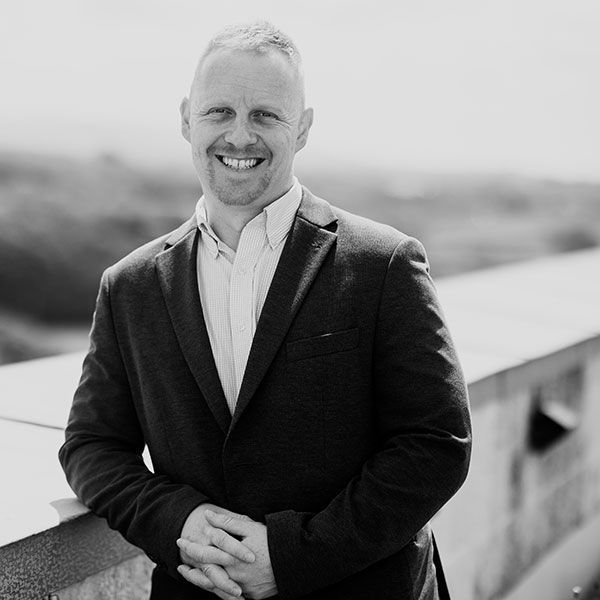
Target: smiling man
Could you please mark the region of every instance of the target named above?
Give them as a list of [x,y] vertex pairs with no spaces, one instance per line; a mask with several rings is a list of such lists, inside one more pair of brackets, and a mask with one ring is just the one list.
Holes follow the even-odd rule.
[[[263,598],[436,600],[448,596],[428,521],[465,481],[470,451],[470,421],[464,380],[430,277],[422,245],[392,228],[338,210],[302,187],[293,174],[294,155],[305,146],[313,118],[312,109],[305,107],[302,66],[297,48],[285,34],[266,23],[227,29],[211,40],[196,69],[189,97],[181,103],[182,126],[203,191],[192,218],[177,230],[138,249],[103,274],[88,351],[59,457],[73,489],[88,506],[155,561],[151,600]],[[141,457],[147,445],[154,469],[149,470]]]
[[[292,187],[294,155],[305,145],[312,120],[312,110],[304,107],[303,79],[297,53],[291,56],[280,52],[251,52],[226,46],[212,50],[200,61],[192,86],[190,99],[184,99],[181,107],[184,137],[191,143],[194,164],[203,185],[205,201],[217,210],[222,206],[236,206],[241,220],[256,215],[267,205],[279,198]],[[242,212],[238,207],[247,207]]]

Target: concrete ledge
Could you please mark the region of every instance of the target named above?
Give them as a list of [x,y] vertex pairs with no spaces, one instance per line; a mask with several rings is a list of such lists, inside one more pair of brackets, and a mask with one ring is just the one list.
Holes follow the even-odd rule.
[[141,554],[88,577],[84,580],[57,591],[51,600],[145,600],[149,597],[151,572],[154,565],[148,558]]
[[[571,534],[559,545],[550,551],[502,600],[519,600],[541,598],[552,598],[559,595],[566,600],[570,598],[574,587],[581,587],[583,598],[590,598],[599,581],[600,575],[600,514],[584,527],[579,528]],[[565,560],[565,557],[576,557],[576,560]]]
[[[600,538],[598,534],[598,519],[600,515],[600,437],[597,432],[600,418],[600,336],[473,382],[469,387],[473,406],[474,443],[471,466],[466,483],[434,519],[434,527],[446,567],[450,589],[459,600],[529,600],[533,598],[548,600],[566,600],[574,586],[580,586],[587,592],[600,573]],[[577,417],[576,425],[542,449],[531,444],[532,419],[541,397],[562,405]],[[556,584],[546,586],[545,579]]]
[[[50,594],[69,587],[105,570],[125,562],[140,555],[140,550],[126,542],[120,534],[109,529],[105,521],[88,513],[50,529],[0,548],[0,569],[2,573],[0,580],[0,598],[26,600],[40,600]],[[130,598],[135,596],[120,596]],[[66,596],[60,595],[61,600]]]
[[597,337],[600,333],[600,250],[594,249],[493,268],[439,280],[437,284],[440,298],[459,351],[469,384]]

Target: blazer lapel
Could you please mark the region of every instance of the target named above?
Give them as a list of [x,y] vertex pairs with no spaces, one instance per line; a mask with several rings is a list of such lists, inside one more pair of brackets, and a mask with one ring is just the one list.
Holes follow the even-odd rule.
[[308,190],[303,189],[303,198],[284,248],[269,291],[258,323],[237,402],[231,426],[235,425],[266,373],[284,339],[289,328],[311,285],[337,236],[337,234],[324,228],[336,222],[336,218],[329,204],[323,200],[315,197]]
[[196,259],[197,255],[198,233],[194,217],[173,233],[166,241],[166,250],[157,255],[156,262],[160,285],[175,332],[184,357],[193,376],[215,418],[224,432],[228,431],[231,422],[231,418],[214,360],[198,291]]

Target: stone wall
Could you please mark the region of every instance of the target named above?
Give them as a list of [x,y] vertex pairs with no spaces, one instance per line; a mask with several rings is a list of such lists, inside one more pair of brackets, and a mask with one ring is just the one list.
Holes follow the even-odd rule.
[[[600,339],[596,338],[471,384],[470,389],[474,423],[474,442],[472,466],[466,483],[456,496],[436,517],[434,526],[444,557],[451,589],[459,600],[490,600],[506,597],[527,599],[568,600],[575,585],[589,584],[593,576],[600,574],[600,533],[591,541],[560,554],[560,547],[575,533],[588,527],[599,528],[600,501]],[[539,573],[539,586],[552,577],[552,590],[543,595],[519,595],[516,588],[553,550],[558,552],[557,562]],[[538,441],[545,425],[547,430],[545,444]],[[552,426],[552,417],[565,427]],[[562,573],[557,572],[556,565],[561,565]]]
[[0,599],[10,600],[147,600],[149,593],[149,580],[152,564],[138,549],[128,543],[117,533],[108,528],[105,521],[81,510],[82,514],[36,534],[0,547]]

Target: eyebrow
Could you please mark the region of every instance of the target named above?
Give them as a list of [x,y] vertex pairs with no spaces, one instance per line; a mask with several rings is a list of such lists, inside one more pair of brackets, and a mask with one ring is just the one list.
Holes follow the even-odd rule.
[[[211,108],[228,108],[234,110],[230,101],[224,99],[208,100],[191,99],[192,108],[196,110],[207,110]],[[250,112],[259,112],[261,111],[270,112],[280,116],[286,116],[290,111],[282,106],[266,103],[257,103],[256,105],[248,107]]]

